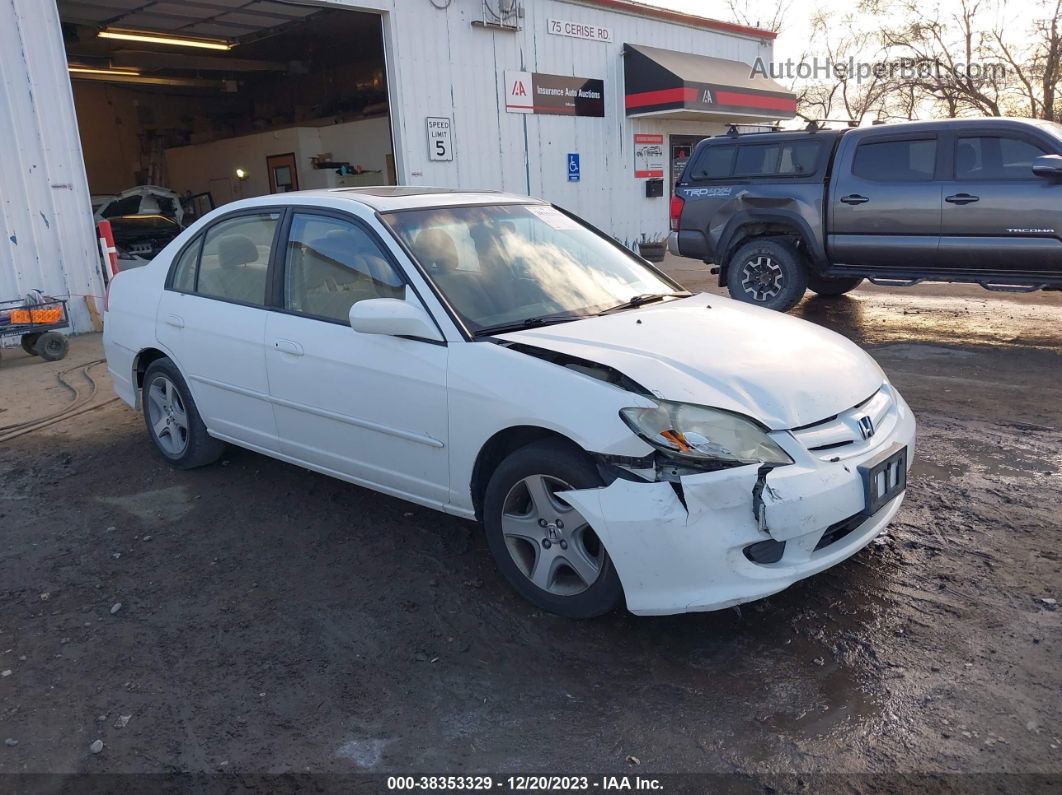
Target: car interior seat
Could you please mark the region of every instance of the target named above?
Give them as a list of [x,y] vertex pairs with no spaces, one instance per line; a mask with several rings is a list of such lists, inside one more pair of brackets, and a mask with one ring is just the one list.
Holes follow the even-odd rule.
[[259,304],[263,302],[265,297],[266,270],[264,266],[257,267],[260,255],[259,249],[250,238],[243,235],[228,235],[217,240],[217,266],[212,268],[201,268],[199,280],[199,291],[205,294],[250,303]]
[[437,283],[449,301],[460,314],[472,320],[492,315],[496,310],[488,292],[482,282],[480,271],[463,270],[459,268],[460,262],[457,247],[452,237],[443,229],[429,228],[420,231],[413,242],[412,249],[429,276]]

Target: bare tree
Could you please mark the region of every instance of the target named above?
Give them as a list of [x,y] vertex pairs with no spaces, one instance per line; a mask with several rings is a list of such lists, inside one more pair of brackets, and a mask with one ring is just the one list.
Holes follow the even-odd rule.
[[[1005,0],[961,0],[953,13],[934,12],[928,15],[923,0],[870,0],[873,7],[883,20],[905,20],[897,23],[882,25],[881,42],[895,63],[905,59],[911,67],[894,86],[916,94],[935,106],[936,112],[951,117],[966,115],[1017,115],[1056,120],[1062,111],[1056,100],[1062,79],[1062,32],[1059,21],[1062,0],[1038,0],[1032,4],[1023,1],[1020,12]],[[1014,18],[1028,18],[1030,9],[1035,9],[1029,25],[1014,24]]]
[[792,5],[793,0],[782,0],[772,3],[766,3],[756,0],[727,0],[731,18],[740,24],[776,33],[780,32],[783,26],[785,17]]
[[828,78],[802,82],[795,86],[798,99],[798,115],[806,119],[838,119],[860,123],[868,117],[884,118],[890,115],[887,110],[888,101],[895,86],[888,76],[875,73],[864,74],[846,68],[850,61],[860,62],[881,53],[876,31],[869,29],[859,29],[856,18],[850,15],[843,17],[820,9],[812,18],[812,48],[823,65],[832,67]]

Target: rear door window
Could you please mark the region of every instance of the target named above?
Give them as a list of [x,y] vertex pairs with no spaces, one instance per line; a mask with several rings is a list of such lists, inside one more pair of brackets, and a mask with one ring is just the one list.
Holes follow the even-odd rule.
[[281,213],[263,213],[237,216],[219,222],[206,231],[200,261],[196,292],[205,296],[254,305],[264,305],[268,267],[273,241]]
[[852,169],[854,175],[864,179],[883,182],[906,182],[931,181],[934,177],[936,162],[937,141],[933,139],[909,139],[911,140],[869,141],[861,144],[857,147]]

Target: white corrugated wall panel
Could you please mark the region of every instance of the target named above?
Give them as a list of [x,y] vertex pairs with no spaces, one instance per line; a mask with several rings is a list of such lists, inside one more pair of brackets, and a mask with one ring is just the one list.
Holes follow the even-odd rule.
[[[493,188],[542,197],[576,212],[621,240],[634,241],[642,234],[660,236],[667,232],[667,198],[646,199],[644,181],[633,178],[632,136],[635,132],[716,135],[726,129],[720,123],[626,118],[624,107],[622,45],[627,42],[754,63],[756,57],[771,57],[770,41],[614,11],[574,0],[524,0],[525,15],[518,32],[494,31],[471,25],[482,16],[482,0],[452,0],[446,9],[438,9],[426,0],[400,0],[390,13],[392,62],[389,77],[397,82],[392,92],[394,124],[402,126],[401,181],[411,184]],[[602,119],[507,113],[504,108],[504,70],[521,70],[604,79],[607,113]],[[429,162],[424,127],[426,116],[450,116],[453,120],[455,158],[453,162]],[[614,42],[605,43],[548,34],[548,18],[603,25],[612,29]],[[582,172],[580,182],[567,182],[566,154],[579,152]]]
[[88,189],[56,4],[43,0],[0,0],[4,21],[0,29],[0,138],[5,144],[0,163],[0,252],[0,299],[17,298],[33,288],[70,299],[74,331],[92,330],[83,296],[94,296],[99,303],[103,288]]

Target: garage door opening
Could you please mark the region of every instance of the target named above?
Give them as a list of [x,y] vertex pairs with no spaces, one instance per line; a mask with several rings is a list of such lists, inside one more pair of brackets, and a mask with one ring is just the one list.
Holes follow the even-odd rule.
[[376,14],[269,0],[206,0],[194,3],[133,0],[58,0],[88,181],[97,218],[111,219],[121,257],[149,259],[185,226],[210,209],[238,199],[291,190],[396,184],[381,17]]

